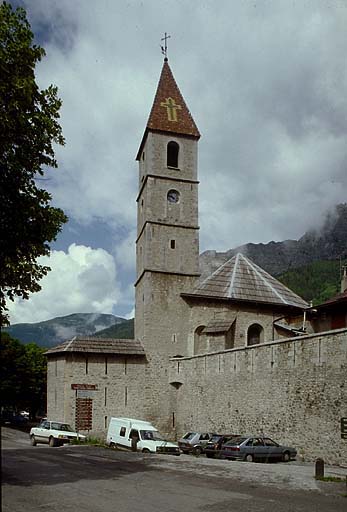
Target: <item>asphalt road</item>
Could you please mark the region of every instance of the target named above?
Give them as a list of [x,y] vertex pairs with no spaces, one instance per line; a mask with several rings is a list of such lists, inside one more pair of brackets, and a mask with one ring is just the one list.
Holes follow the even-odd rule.
[[[44,445],[30,446],[28,434],[4,428],[2,434],[2,512],[27,512],[44,510],[48,512],[184,512],[263,512],[303,512],[308,511],[345,512],[347,507],[346,484],[318,483],[313,479],[313,465],[292,463],[261,464],[225,461],[189,456],[171,457],[123,452],[91,446],[68,446],[53,448]],[[329,468],[330,474],[343,476],[347,471],[339,468]]]

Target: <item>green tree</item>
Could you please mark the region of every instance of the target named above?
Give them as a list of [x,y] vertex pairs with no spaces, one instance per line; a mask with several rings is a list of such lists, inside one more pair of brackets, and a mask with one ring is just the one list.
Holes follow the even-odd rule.
[[38,411],[46,411],[46,405],[47,373],[47,360],[43,353],[47,350],[40,347],[35,343],[30,343],[25,345],[24,344],[25,354],[24,358],[25,362],[25,376],[24,381],[25,385],[22,391],[21,400],[24,409],[28,410],[32,419],[36,417]]
[[44,49],[33,44],[33,36],[24,10],[20,7],[14,11],[8,3],[4,2],[0,7],[0,160],[1,181],[0,204],[1,240],[0,256],[1,272],[1,284],[0,300],[2,325],[8,323],[6,300],[14,300],[16,296],[27,300],[29,293],[41,290],[39,281],[51,269],[38,263],[37,258],[50,253],[49,243],[53,241],[67,219],[63,211],[50,205],[51,195],[44,189],[39,186],[48,167],[57,167],[53,144],[64,144],[61,127],[58,122],[61,102],[57,95],[57,88],[53,86],[41,91],[35,81],[35,66],[45,54]]
[[44,411],[46,407],[47,364],[44,354],[45,350],[34,343],[23,345],[18,340],[13,338],[6,332],[1,332],[1,387],[2,407],[15,411],[22,410],[28,410],[32,419],[35,418],[38,411]]

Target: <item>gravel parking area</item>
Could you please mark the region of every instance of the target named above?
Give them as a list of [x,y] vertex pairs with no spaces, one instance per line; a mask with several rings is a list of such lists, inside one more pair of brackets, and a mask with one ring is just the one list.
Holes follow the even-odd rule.
[[[258,485],[274,486],[278,488],[284,488],[302,490],[315,490],[324,492],[328,492],[335,483],[317,481],[314,477],[315,469],[314,463],[305,463],[296,461],[292,461],[288,463],[277,462],[267,463],[246,462],[225,460],[211,459],[201,456],[197,457],[189,455],[182,455],[179,457],[166,457],[162,455],[153,457],[153,464],[158,467],[169,468],[176,471],[197,471],[200,476],[227,478]],[[339,477],[345,479],[347,475],[347,468],[325,465],[325,476]]]
[[[251,485],[261,485],[275,487],[279,489],[315,491],[326,493],[335,492],[338,485],[340,489],[346,484],[340,484],[316,481],[314,477],[315,468],[313,463],[294,461],[287,463],[280,462],[264,463],[246,462],[207,458],[203,455],[197,456],[180,454],[180,457],[160,455],[125,452],[117,452],[128,460],[140,460],[157,469],[166,469],[180,473],[195,474],[202,477],[226,479],[230,479]],[[35,450],[46,449],[47,445],[39,445],[34,448],[30,446],[28,433],[2,427],[2,449],[32,448]],[[347,467],[325,465],[325,476],[337,477],[345,479],[347,475]],[[74,446],[68,445],[51,450],[64,450],[74,448]],[[108,449],[101,449],[100,455],[107,458]],[[347,486],[345,492],[347,493]]]

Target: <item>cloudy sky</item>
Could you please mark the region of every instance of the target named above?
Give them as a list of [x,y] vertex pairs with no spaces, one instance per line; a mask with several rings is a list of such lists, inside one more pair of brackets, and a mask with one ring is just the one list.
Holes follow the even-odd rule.
[[42,290],[27,301],[11,305],[11,323],[35,322],[76,312],[100,312],[132,317],[134,304],[135,248],[137,177],[136,155],[154,97],[163,61],[159,42],[165,31],[171,35],[168,45],[169,64],[202,136],[199,143],[200,215],[200,250],[213,249],[223,251],[242,244],[297,239],[309,228],[319,226],[326,211],[347,199],[347,30],[347,2],[343,0],[127,0],[24,0],[16,3],[25,6],[37,42],[45,48],[47,54],[37,69],[37,80],[41,88],[56,84],[63,102],[60,119],[67,145],[56,150],[59,168],[48,172],[46,184],[54,199],[54,205],[61,207],[70,219],[57,239],[48,262],[53,270],[42,281]]

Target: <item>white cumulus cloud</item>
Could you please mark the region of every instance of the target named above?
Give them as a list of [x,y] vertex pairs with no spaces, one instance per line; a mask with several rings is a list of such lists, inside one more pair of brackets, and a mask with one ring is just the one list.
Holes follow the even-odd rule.
[[52,251],[50,257],[41,257],[38,263],[50,266],[51,270],[40,282],[43,289],[39,292],[31,295],[29,300],[17,300],[8,304],[10,315],[11,324],[43,321],[58,316],[62,316],[74,313],[112,313],[114,307],[119,299],[119,289],[117,283],[117,274],[114,258],[104,249],[94,249],[81,245],[71,244],[67,252],[59,251]]

